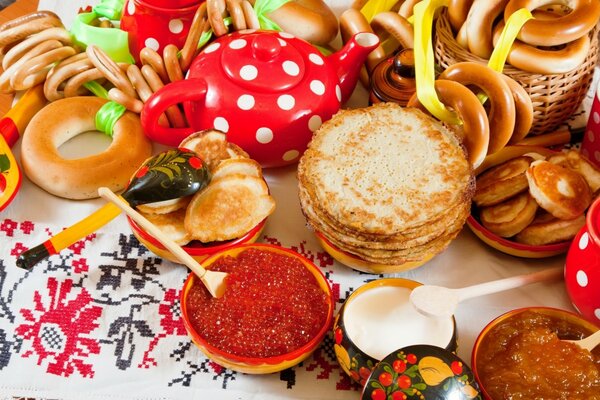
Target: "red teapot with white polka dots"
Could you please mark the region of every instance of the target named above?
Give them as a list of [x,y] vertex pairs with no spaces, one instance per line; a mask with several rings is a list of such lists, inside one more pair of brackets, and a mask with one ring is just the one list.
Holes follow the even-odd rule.
[[[214,128],[225,132],[229,141],[239,145],[264,167],[282,166],[296,162],[307,147],[314,131],[334,114],[349,97],[355,87],[361,66],[367,56],[379,43],[378,37],[371,33],[357,33],[340,51],[324,57],[316,47],[287,33],[273,31],[248,30],[235,32],[219,38],[204,48],[192,63],[186,79],[170,83],[155,93],[146,103],[141,114],[142,125],[147,135],[154,141],[176,147],[185,137],[198,130]],[[159,117],[168,107],[183,102],[189,126],[185,128],[168,128],[158,124]]]
[[565,266],[565,283],[568,294],[575,308],[585,317],[596,324],[600,324],[600,208],[600,198],[596,198],[588,210],[586,216],[586,223],[573,240],[567,254]]

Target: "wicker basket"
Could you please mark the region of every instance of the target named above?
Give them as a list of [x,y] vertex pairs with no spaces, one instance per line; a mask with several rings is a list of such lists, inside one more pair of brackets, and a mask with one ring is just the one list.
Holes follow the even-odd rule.
[[[529,94],[533,103],[534,113],[534,119],[530,134],[540,134],[550,132],[567,119],[575,112],[585,96],[593,79],[594,68],[598,59],[598,26],[591,33],[591,44],[590,51],[583,64],[568,73],[547,75],[530,73],[506,64],[503,72],[521,84]],[[459,45],[455,39],[445,9],[436,21],[435,36],[435,54],[436,60],[443,69],[458,62],[471,61],[487,64],[488,60],[483,59],[470,53]]]

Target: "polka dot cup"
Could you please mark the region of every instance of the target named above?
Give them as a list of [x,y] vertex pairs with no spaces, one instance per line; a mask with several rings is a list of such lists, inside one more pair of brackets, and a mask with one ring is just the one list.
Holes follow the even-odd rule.
[[565,267],[565,280],[567,291],[574,306],[583,316],[596,324],[600,323],[600,289],[600,197],[592,205],[588,211],[586,218],[586,224],[573,240],[567,255]]
[[596,91],[593,101],[584,137],[582,142],[581,149],[582,154],[588,158],[598,166],[600,167],[600,84]]
[[124,7],[121,22],[121,29],[129,33],[129,48],[136,61],[139,62],[139,52],[145,47],[152,48],[161,54],[164,47],[169,44],[175,44],[179,49],[183,47],[196,10],[202,2],[197,0],[179,1],[175,2],[162,0],[128,0]]

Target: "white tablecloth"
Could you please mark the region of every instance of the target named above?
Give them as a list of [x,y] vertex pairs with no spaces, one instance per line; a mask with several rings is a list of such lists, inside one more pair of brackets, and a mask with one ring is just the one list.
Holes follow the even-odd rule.
[[[188,272],[184,267],[156,258],[135,240],[122,215],[85,240],[27,272],[14,267],[16,256],[23,250],[43,241],[51,234],[77,221],[104,203],[100,200],[72,201],[57,198],[41,190],[25,178],[16,200],[0,214],[0,399],[15,396],[60,399],[150,399],[167,398],[206,399],[359,399],[361,390],[349,380],[337,365],[329,335],[314,355],[298,366],[284,372],[263,376],[246,375],[226,370],[208,361],[191,343],[180,322],[177,297]],[[540,260],[522,259],[503,254],[483,244],[466,228],[447,250],[420,268],[393,275],[431,284],[458,287],[564,265],[564,255]],[[333,261],[319,246],[307,228],[298,203],[294,166],[264,171],[278,208],[269,219],[261,241],[274,242],[294,249],[314,260],[331,281],[338,308],[350,292],[365,282],[380,277],[360,273]],[[492,319],[509,310],[521,307],[542,305],[574,311],[562,282],[540,284],[462,302],[456,313],[460,357],[469,364],[472,346],[478,333]],[[81,2],[41,0],[39,8],[55,10],[68,25]],[[347,107],[366,106],[366,92],[359,85]],[[347,6],[344,0],[329,3],[338,14]],[[14,149],[18,158],[18,143]]]

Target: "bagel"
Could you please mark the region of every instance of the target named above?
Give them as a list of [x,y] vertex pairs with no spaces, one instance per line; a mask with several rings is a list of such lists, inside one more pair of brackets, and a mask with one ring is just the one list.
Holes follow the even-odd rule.
[[522,231],[526,227],[534,220],[538,205],[531,195],[527,192],[523,192],[503,202],[493,206],[485,207],[480,210],[480,219],[482,224],[490,231],[501,237],[511,237]]
[[475,194],[473,200],[479,207],[495,205],[502,202],[517,194],[527,190],[528,184],[525,173],[534,159],[528,156],[519,156],[487,170],[477,177]]
[[449,23],[457,33],[466,21],[469,11],[474,1],[475,0],[449,0],[447,8]]
[[535,218],[533,222],[514,237],[517,242],[530,245],[544,245],[562,242],[573,239],[575,236],[585,224],[586,218],[584,214],[569,220],[562,220],[554,217],[550,214],[544,213]]
[[577,217],[585,211],[592,201],[591,191],[583,176],[576,172],[544,160],[537,160],[532,163],[526,171],[526,175],[529,186],[529,191],[541,207],[557,218],[562,219],[572,219]]
[[548,5],[563,5],[570,8],[571,12],[563,16],[550,20],[536,18],[526,22],[518,33],[518,39],[530,45],[537,46],[555,46],[572,42],[586,35],[597,23],[600,17],[600,2],[597,0],[510,0],[506,6],[504,13],[504,21],[506,22],[513,13],[522,8],[526,8],[530,11]]
[[439,76],[440,80],[447,79],[455,81],[467,86],[475,86],[485,92],[490,102],[490,109],[488,114],[489,124],[489,143],[488,154],[493,154],[505,146],[510,140],[514,130],[516,112],[514,99],[510,88],[503,78],[501,74],[484,65],[473,62],[461,62],[450,66]]
[[83,132],[96,130],[95,123],[96,112],[108,101],[94,97],[73,97],[55,101],[45,107],[35,115],[25,130],[21,147],[21,159],[24,172],[31,181],[53,195],[70,199],[86,199],[98,197],[97,189],[102,186],[108,187],[113,191],[118,191],[124,188],[135,171],[152,154],[152,147],[142,130],[138,115],[127,112],[115,123],[112,143],[108,148],[100,153],[76,159],[65,159],[59,154],[58,147],[73,137]]
[[489,59],[493,50],[493,44],[492,40],[494,20],[501,14],[509,0],[485,0],[483,1],[474,1],[471,7],[466,20],[466,33],[469,51],[475,55],[484,59]]
[[510,88],[515,104],[515,120],[513,132],[509,141],[509,144],[517,144],[527,136],[533,124],[534,116],[533,104],[531,98],[523,86],[512,78],[506,75],[502,74],[500,75]]
[[[575,69],[583,64],[591,48],[590,36],[586,34],[565,45],[558,49],[539,48],[525,43],[519,40],[514,41],[506,59],[511,65],[524,71],[540,74],[555,74],[566,73]],[[493,43],[496,44],[504,27],[504,21],[499,22],[494,30]]]
[[[471,92],[468,88],[456,82],[449,80],[435,80],[435,89],[441,102],[455,110],[462,121],[462,135],[461,139],[467,151],[468,159],[474,169],[481,164],[487,155],[490,138],[490,126],[486,112],[476,95]],[[408,103],[408,107],[416,107],[426,112],[425,108],[419,101],[415,93]]]
[[[357,33],[362,32],[374,33],[374,31],[364,15],[358,10],[353,8],[349,8],[340,15],[339,22],[342,41],[345,43],[353,36]],[[366,62],[366,67],[369,73],[374,69],[379,62],[386,58],[386,54],[382,46],[380,45],[368,54]]]

